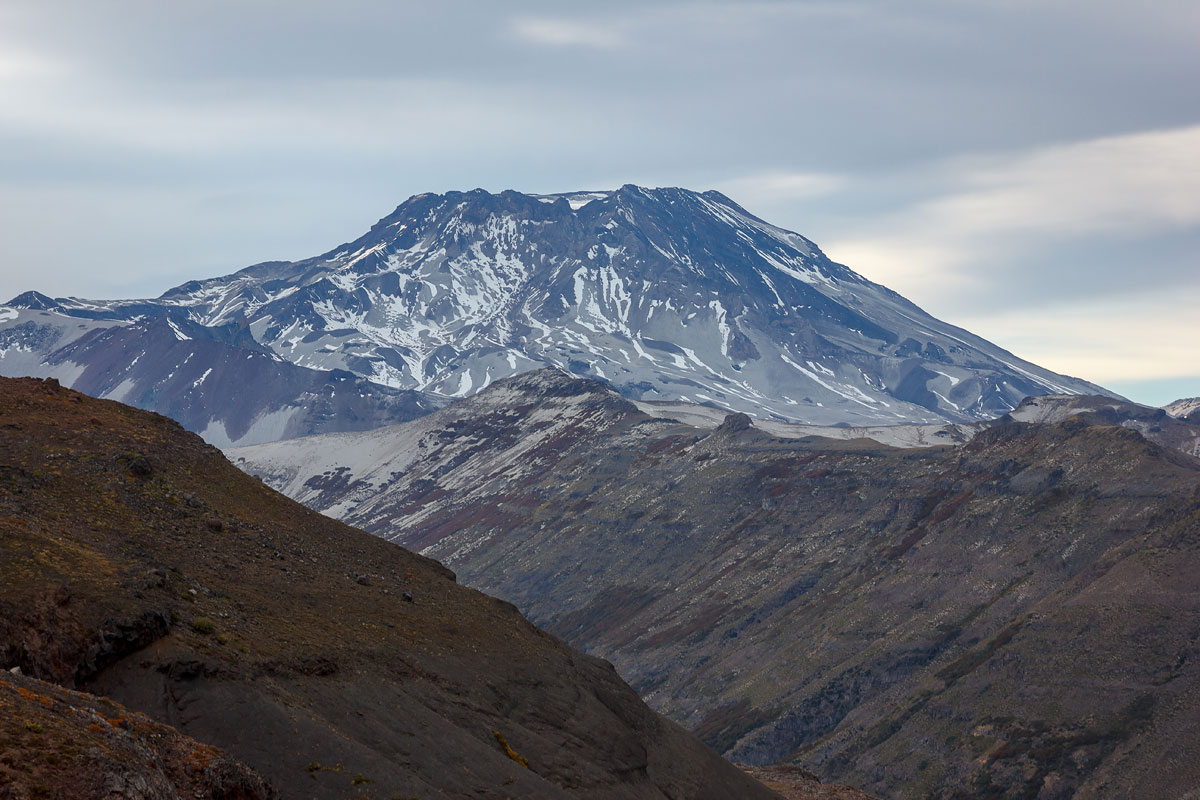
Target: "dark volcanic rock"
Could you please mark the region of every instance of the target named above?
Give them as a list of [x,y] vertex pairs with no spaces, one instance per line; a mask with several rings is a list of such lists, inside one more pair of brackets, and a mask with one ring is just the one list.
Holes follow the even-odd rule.
[[750,430],[752,426],[750,417],[745,414],[738,413],[728,415],[723,422],[717,429],[718,432],[729,433],[734,433],[742,431]]
[[[1200,740],[1192,734],[1200,693],[1200,461],[1146,439],[1155,435],[1172,448],[1197,432],[1191,424],[1104,398],[1036,398],[961,446],[898,450],[865,440],[775,439],[756,429],[728,434],[646,417],[614,396],[540,394],[542,388],[579,379],[548,374],[520,385],[507,382],[415,422],[363,435],[316,437],[237,451],[242,464],[313,505],[442,559],[468,583],[507,598],[548,629],[612,661],[647,700],[735,759],[757,764],[797,761],[827,779],[890,797],[1181,796],[1200,780]],[[336,472],[339,484],[310,484],[310,475]]]
[[[299,506],[234,468],[214,449],[166,418],[65,390],[47,392],[41,380],[0,380],[0,655],[35,678],[76,685],[151,716],[206,745],[216,745],[265,775],[284,797],[402,796],[593,798],[766,798],[772,795],[674,724],[653,714],[605,661],[575,651],[528,623],[512,606],[458,585],[441,565]],[[256,797],[243,773],[213,768],[210,759],[188,785],[202,797]],[[119,796],[170,797],[156,773],[102,767]],[[129,475],[127,453],[153,453],[154,472],[140,479]],[[36,774],[48,793],[76,785],[54,770]],[[71,748],[74,734],[42,726],[43,744]],[[0,726],[21,718],[0,712]],[[21,766],[0,760],[0,770]]]

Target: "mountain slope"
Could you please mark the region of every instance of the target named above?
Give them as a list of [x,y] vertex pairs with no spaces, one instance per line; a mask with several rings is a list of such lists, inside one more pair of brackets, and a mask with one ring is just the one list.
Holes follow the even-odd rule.
[[1147,439],[1160,445],[1200,459],[1200,416],[1189,421],[1186,414],[1172,414],[1172,409],[1152,408],[1105,397],[1072,395],[1029,397],[1010,413],[1010,418],[1017,421],[1043,424],[1064,422],[1074,417],[1081,417],[1106,424],[1119,425],[1136,431]]
[[197,742],[168,727],[110,701],[16,674],[0,673],[0,798],[54,797],[59,798],[121,798],[125,800],[153,800],[186,797],[202,800],[272,800],[277,795],[261,777],[213,747]]
[[512,606],[457,585],[452,574],[436,563],[303,508],[235,469],[216,450],[163,417],[62,389],[53,381],[2,379],[0,396],[0,664],[38,678],[104,695],[207,744],[216,745],[265,775],[284,797],[404,796],[593,798],[768,797],[772,795],[641,703],[607,663],[574,651],[526,622]]
[[[231,454],[240,464],[309,504],[446,561],[469,583],[505,597],[555,633],[610,660],[647,700],[734,759],[757,763],[798,761],[822,776],[888,797],[1179,796],[1200,780],[1200,742],[1192,733],[1200,698],[1200,461],[1152,443],[1122,422],[1104,398],[1036,398],[1012,416],[1048,413],[1049,422],[1003,421],[958,446],[899,450],[872,442],[774,438],[735,414],[714,430],[652,418],[598,384],[545,371],[511,379],[412,423],[363,434],[338,434],[240,449]],[[1126,421],[1136,427],[1166,415],[1133,407]]]
[[1177,400],[1165,407],[1166,412],[1175,417],[1185,418],[1190,416],[1200,410],[1200,397],[1194,398],[1185,398]]
[[266,262],[224,277],[184,284],[154,300],[100,302],[48,298],[31,292],[12,301],[15,307],[47,309],[91,320],[129,320],[176,310],[203,327],[240,326],[271,353],[302,367],[346,370],[381,384],[448,397],[465,397],[500,378],[549,364],[608,381],[628,397],[650,401],[691,401],[783,420],[823,424],[876,424],[958,422],[997,417],[1030,395],[1053,393],[1105,394],[1099,387],[1041,369],[969,333],[934,319],[898,295],[829,260],[813,242],[755,217],[720,193],[626,186],[614,191],[545,196],[477,191],[413,196],[358,239],[304,262]]
[[322,371],[299,367],[277,357],[257,343],[244,328],[233,324],[215,327],[200,326],[175,309],[125,324],[108,320],[82,320],[57,311],[49,300],[37,302],[51,308],[10,310],[10,318],[0,324],[0,375],[53,377],[81,392],[164,413],[216,446],[246,445],[324,432],[363,430],[413,419],[437,407],[426,396],[375,384],[346,371]]

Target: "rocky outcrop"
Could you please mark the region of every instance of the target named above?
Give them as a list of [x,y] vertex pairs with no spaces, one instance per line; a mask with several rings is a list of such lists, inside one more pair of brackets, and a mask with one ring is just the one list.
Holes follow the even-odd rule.
[[145,716],[102,698],[74,691],[5,670],[0,673],[0,799],[5,800],[28,800],[43,797],[119,800],[274,800],[278,795],[261,776],[214,747],[207,746]]

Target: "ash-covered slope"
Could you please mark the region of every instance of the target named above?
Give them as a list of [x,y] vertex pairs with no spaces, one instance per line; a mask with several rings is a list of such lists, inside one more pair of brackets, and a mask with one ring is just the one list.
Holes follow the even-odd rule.
[[449,397],[468,396],[497,379],[549,364],[608,381],[631,399],[702,402],[759,416],[816,424],[969,421],[1004,414],[1026,396],[1050,393],[1105,393],[1099,387],[1041,369],[969,333],[934,319],[895,293],[828,259],[813,242],[755,217],[720,193],[626,186],[614,191],[545,196],[477,191],[413,196],[360,238],[310,260],[258,264],[229,276],[185,284],[154,300],[103,302],[23,296],[13,303],[24,308],[54,307],[86,319],[129,319],[178,309],[203,326],[245,325],[259,344],[294,364],[321,370],[342,369],[386,385]]
[[325,371],[299,367],[274,355],[256,342],[243,325],[201,326],[180,310],[168,309],[127,324],[110,320],[85,320],[67,315],[45,300],[40,309],[8,309],[7,319],[0,320],[0,375],[51,377],[82,392],[165,414],[217,446],[246,445],[325,432],[363,430],[410,420],[437,407],[426,395],[372,383],[345,370]]
[[528,623],[512,606],[455,584],[453,574],[436,563],[304,508],[237,470],[216,450],[168,419],[61,388],[54,381],[0,379],[0,668],[19,666],[26,675],[110,697],[204,743],[221,747],[268,778],[283,797],[690,798],[769,797],[773,796],[678,727],[651,712],[606,662],[576,652]]
[[312,505],[446,561],[468,582],[511,600],[542,625],[612,661],[648,701],[736,760],[758,763],[797,761],[820,775],[888,797],[1181,796],[1200,781],[1200,741],[1194,734],[1200,688],[1200,461],[1150,442],[1137,430],[1159,417],[1155,409],[1106,409],[1106,398],[1037,398],[1013,415],[1045,414],[1043,422],[1002,421],[958,446],[901,450],[863,440],[775,439],[733,414],[715,431],[649,417],[593,382],[544,371],[515,379],[422,419],[372,433],[316,437],[235,451],[239,463]]

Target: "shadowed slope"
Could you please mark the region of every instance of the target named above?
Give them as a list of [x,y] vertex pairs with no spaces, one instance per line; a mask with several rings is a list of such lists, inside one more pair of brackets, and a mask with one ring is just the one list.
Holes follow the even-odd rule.
[[59,388],[55,381],[0,381],[0,666],[19,665],[26,674],[111,697],[206,743],[217,745],[263,773],[285,797],[410,796],[659,798],[769,797],[768,793],[675,726],[651,713],[605,662],[577,653],[529,624],[509,605],[456,585],[451,572],[426,559],[301,507],[232,467],[217,450],[163,417]]
[[9,800],[44,797],[65,798],[100,798],[119,797],[125,800],[158,800],[187,797],[203,800],[268,800],[277,796],[262,778],[210,745],[204,745],[138,713],[133,713],[113,702],[84,693],[75,692],[31,678],[2,672],[0,676],[0,797]]

